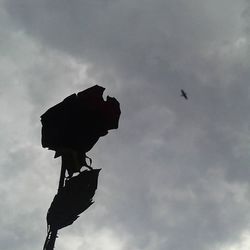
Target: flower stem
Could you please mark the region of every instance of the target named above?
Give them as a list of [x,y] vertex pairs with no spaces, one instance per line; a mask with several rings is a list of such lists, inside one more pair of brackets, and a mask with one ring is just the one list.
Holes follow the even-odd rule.
[[[57,229],[49,229],[47,235],[44,245],[43,250],[53,250],[55,245],[55,243],[57,236]],[[65,175],[66,169],[65,162],[63,156],[62,157],[61,167],[59,183],[58,188],[58,192],[63,188],[65,179]]]

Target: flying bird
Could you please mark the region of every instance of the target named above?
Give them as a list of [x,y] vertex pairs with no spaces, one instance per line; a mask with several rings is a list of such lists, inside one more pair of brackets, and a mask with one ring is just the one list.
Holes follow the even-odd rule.
[[181,96],[183,96],[187,101],[188,99],[186,92],[182,89],[181,90]]

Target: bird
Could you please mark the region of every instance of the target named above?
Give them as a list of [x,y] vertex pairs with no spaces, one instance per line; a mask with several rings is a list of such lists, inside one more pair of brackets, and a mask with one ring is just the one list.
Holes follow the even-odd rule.
[[187,101],[188,99],[186,92],[182,89],[181,90],[181,96],[183,96]]

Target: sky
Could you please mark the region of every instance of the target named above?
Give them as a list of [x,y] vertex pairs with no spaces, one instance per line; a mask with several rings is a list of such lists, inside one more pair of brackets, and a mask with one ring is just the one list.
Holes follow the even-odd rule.
[[[60,170],[60,159],[53,159],[54,152],[42,148],[40,116],[49,108],[70,95],[97,84],[106,88],[104,98],[108,95],[117,98],[121,106],[121,115],[119,128],[102,137],[88,154],[93,159],[93,167],[101,169],[98,189],[94,198],[95,202],[73,225],[59,231],[59,237],[56,242],[56,249],[65,250],[235,250],[250,249],[250,113],[250,0],[242,0],[88,0],[0,0],[0,199],[0,238],[1,248],[7,250],[27,250],[42,249],[46,234],[46,212],[57,190]],[[180,89],[187,91],[188,101],[180,96]]]

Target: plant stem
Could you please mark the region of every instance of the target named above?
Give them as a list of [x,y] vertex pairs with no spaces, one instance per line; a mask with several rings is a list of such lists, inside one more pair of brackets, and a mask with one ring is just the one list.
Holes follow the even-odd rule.
[[[53,250],[54,248],[55,243],[57,236],[57,229],[50,229],[48,232],[47,236],[45,241],[43,250]],[[58,188],[58,193],[63,188],[64,184],[66,168],[64,158],[62,155],[61,167],[59,183]]]

